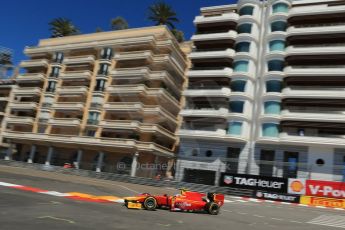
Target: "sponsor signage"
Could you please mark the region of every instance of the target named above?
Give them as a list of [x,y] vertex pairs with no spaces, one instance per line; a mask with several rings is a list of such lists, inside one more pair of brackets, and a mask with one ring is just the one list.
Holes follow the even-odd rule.
[[275,192],[286,193],[287,189],[287,179],[285,178],[268,177],[262,176],[251,175],[241,174],[233,174],[223,173],[221,178],[220,185],[229,187],[246,189],[257,190],[271,191]]
[[306,181],[305,179],[301,179],[289,178],[288,181],[288,193],[291,194],[300,195],[304,195],[306,192]]
[[305,196],[301,196],[300,201],[301,204],[303,204],[315,206],[321,206],[335,208],[344,208],[345,210],[345,199],[341,199],[329,198],[321,197]]
[[344,199],[345,197],[345,183],[343,182],[320,181],[316,180],[307,180],[306,183],[306,193],[304,193],[308,196],[316,196],[334,198],[339,198]]
[[277,201],[295,203],[299,203],[299,196],[297,195],[292,195],[279,193],[262,191],[256,191],[255,193],[255,197],[259,199],[263,199]]

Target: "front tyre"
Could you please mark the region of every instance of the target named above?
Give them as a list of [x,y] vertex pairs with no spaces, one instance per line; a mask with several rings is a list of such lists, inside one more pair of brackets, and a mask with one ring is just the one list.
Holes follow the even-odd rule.
[[153,197],[147,197],[144,201],[143,205],[146,210],[152,211],[156,209],[157,207],[157,202],[155,198]]
[[211,202],[207,204],[207,210],[210,215],[218,215],[219,213],[220,207],[217,203]]

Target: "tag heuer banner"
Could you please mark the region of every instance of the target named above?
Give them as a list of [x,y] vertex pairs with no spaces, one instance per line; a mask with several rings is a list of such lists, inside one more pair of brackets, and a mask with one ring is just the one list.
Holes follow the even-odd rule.
[[271,191],[281,193],[286,193],[287,191],[287,179],[285,178],[269,177],[252,175],[240,174],[233,174],[223,173],[221,178],[220,185],[229,187],[245,189],[258,190]]

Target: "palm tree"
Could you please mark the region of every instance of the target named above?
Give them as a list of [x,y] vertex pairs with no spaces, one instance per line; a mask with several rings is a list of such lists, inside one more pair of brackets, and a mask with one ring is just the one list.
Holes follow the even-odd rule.
[[184,41],[184,35],[183,31],[176,29],[172,29],[171,31],[172,33],[180,44],[182,42]]
[[127,22],[123,17],[119,16],[111,20],[111,26],[112,30],[119,30],[128,29],[129,27],[128,23]]
[[149,12],[148,19],[152,21],[157,25],[166,25],[172,29],[176,28],[175,27],[174,22],[179,22],[178,18],[176,17],[176,13],[172,8],[172,7],[163,1],[158,1],[149,7]]
[[75,35],[80,33],[79,29],[75,27],[71,21],[72,20],[70,20],[66,18],[55,18],[57,19],[53,19],[49,24],[50,26],[50,30],[52,33],[51,37],[61,37]]

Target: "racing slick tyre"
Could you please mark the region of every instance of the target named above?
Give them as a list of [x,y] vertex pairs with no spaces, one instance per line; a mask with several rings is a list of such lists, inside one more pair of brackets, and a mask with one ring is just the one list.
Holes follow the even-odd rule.
[[157,207],[157,202],[155,198],[150,196],[148,197],[144,200],[144,201],[143,205],[146,210],[152,211],[156,209]]
[[207,210],[210,215],[218,215],[220,208],[218,204],[213,202],[211,202],[207,204],[206,207]]

